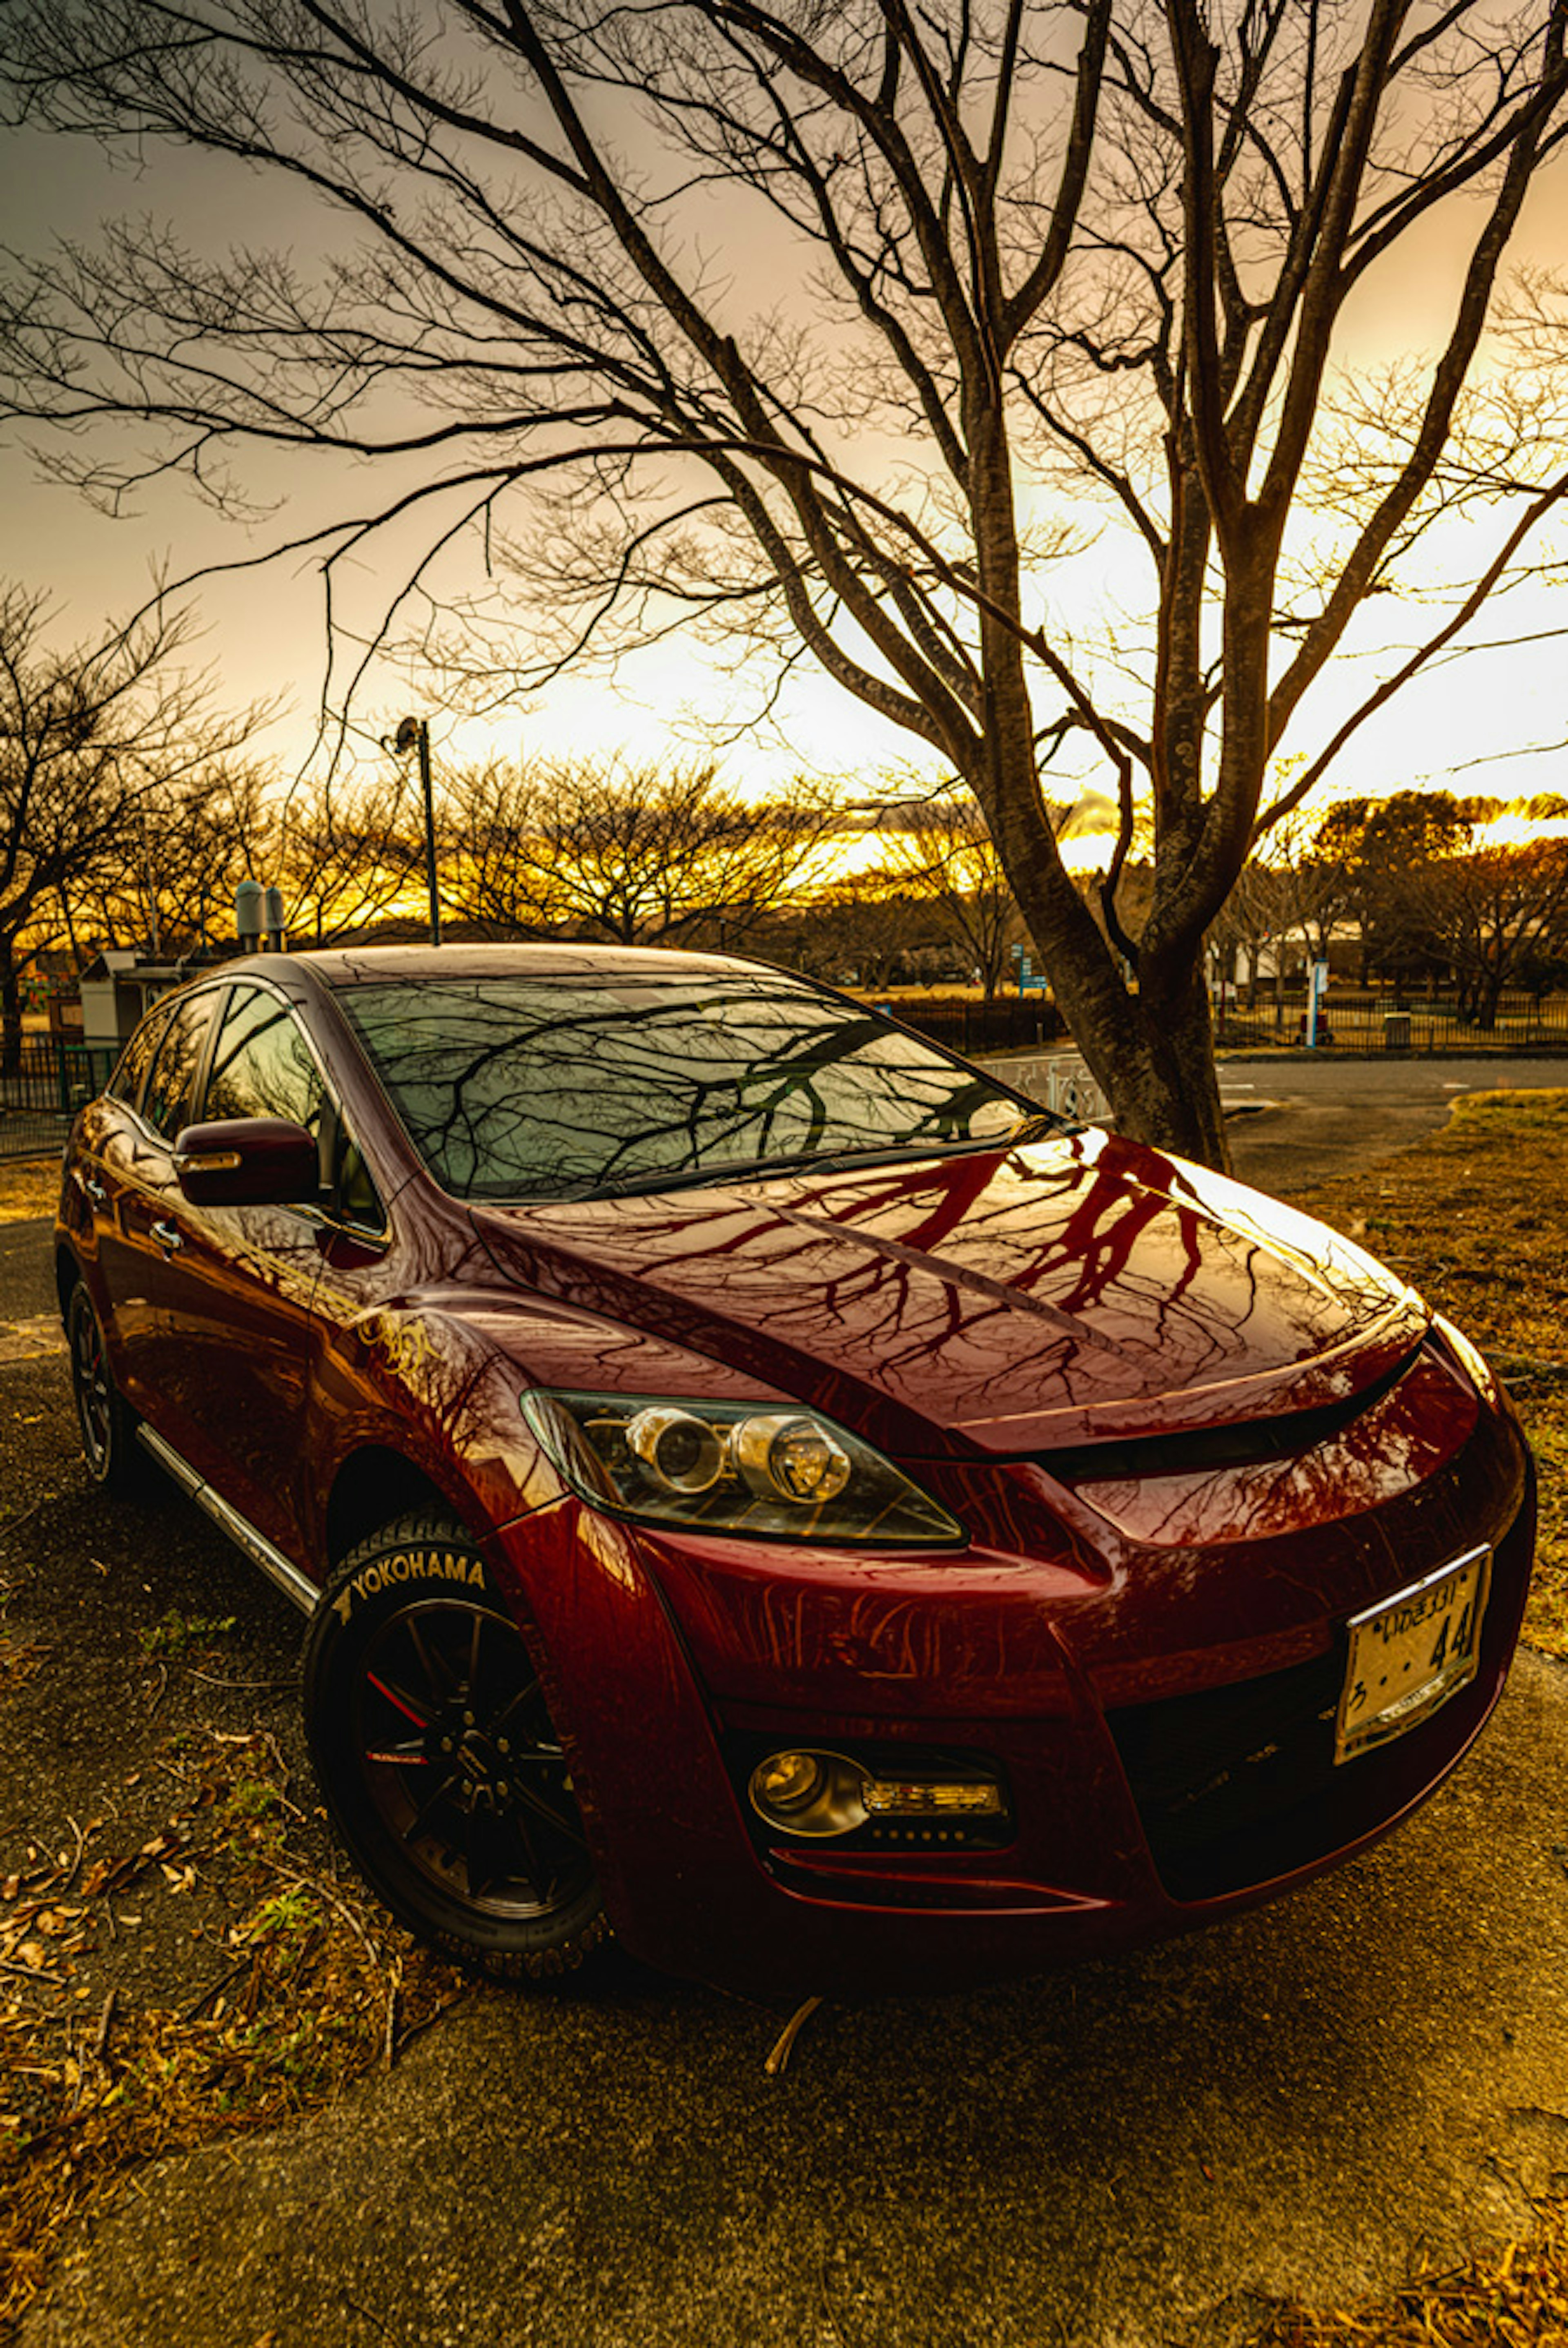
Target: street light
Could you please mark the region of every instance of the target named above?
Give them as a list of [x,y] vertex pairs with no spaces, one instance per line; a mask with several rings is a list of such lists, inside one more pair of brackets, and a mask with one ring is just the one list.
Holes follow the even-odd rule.
[[405,756],[410,749],[417,748],[423,800],[425,868],[428,890],[430,943],[437,948],[442,944],[441,922],[434,829],[433,791],[427,721],[410,716],[402,719],[389,747],[397,755]]

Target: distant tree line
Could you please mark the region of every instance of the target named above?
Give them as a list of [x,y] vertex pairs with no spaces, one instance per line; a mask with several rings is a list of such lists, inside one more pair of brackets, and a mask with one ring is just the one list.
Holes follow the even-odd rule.
[[[13,1065],[21,1033],[20,983],[31,965],[78,971],[102,948],[129,947],[161,960],[223,947],[232,939],[234,888],[249,876],[278,887],[292,942],[302,946],[424,934],[425,847],[417,780],[407,761],[384,757],[348,774],[290,783],[251,751],[262,710],[220,715],[205,683],[183,665],[190,630],[178,618],[107,632],[99,642],[56,651],[43,599],[17,586],[0,590],[0,1018],[5,1056]],[[763,799],[736,793],[709,763],[660,766],[584,757],[462,767],[440,774],[435,844],[447,933],[487,940],[556,937],[752,952],[868,993],[900,983],[976,985],[989,1000],[1011,983],[1029,933],[977,802],[958,786],[856,802],[805,778]],[[1452,986],[1462,1016],[1489,1027],[1505,989],[1568,985],[1568,840],[1545,833],[1510,846],[1487,843],[1499,802],[1410,790],[1294,815],[1245,867],[1209,944],[1255,997],[1265,961],[1276,971],[1353,940],[1363,974]],[[1526,818],[1568,815],[1568,799],[1526,802]],[[1135,857],[1122,882],[1130,900],[1143,882]],[[1092,907],[1099,875],[1080,884]]]
[[[1542,795],[1518,804],[1409,788],[1382,798],[1351,798],[1281,827],[1266,861],[1250,862],[1210,939],[1228,974],[1239,967],[1255,999],[1263,960],[1277,972],[1283,961],[1327,958],[1335,941],[1356,954],[1361,982],[1385,978],[1402,990],[1450,990],[1460,1018],[1485,1031],[1494,1026],[1503,994],[1521,990],[1540,997],[1568,983],[1568,839],[1545,827],[1568,816],[1568,798]],[[1522,838],[1498,839],[1491,829],[1505,813],[1522,817]]]

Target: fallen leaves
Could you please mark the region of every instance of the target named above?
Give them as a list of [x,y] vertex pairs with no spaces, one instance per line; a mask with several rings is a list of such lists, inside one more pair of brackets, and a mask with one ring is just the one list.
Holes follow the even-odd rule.
[[[332,2097],[368,2069],[382,2067],[457,1998],[459,1978],[388,1924],[354,1886],[314,1877],[284,1855],[286,1832],[302,1815],[288,1797],[286,1766],[270,1736],[205,1731],[168,1741],[158,1766],[178,1762],[184,1798],[165,1825],[122,1851],[90,1849],[106,1830],[102,1818],[70,1831],[76,1848],[54,1849],[36,1837],[0,1887],[0,2339],[6,2339],[43,2281],[60,2230],[73,2214],[97,2205],[145,2161],[231,2133],[272,2127]],[[212,1952],[220,1970],[196,1995],[174,2009],[128,2009],[112,1986],[99,2007],[73,1974],[77,1961],[142,1922],[142,1912],[118,1904],[133,1884],[159,1898],[192,1900],[210,1868],[219,1870],[232,1920]]]

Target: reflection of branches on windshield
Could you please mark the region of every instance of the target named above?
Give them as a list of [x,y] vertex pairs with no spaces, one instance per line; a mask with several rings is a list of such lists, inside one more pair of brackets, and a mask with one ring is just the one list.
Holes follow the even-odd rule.
[[358,988],[345,999],[417,1145],[447,1187],[463,1196],[554,1196],[666,1174],[673,1178],[781,1156],[966,1138],[976,1114],[999,1096],[985,1080],[868,1015],[783,982],[729,982],[627,1001],[624,984],[583,991],[580,981],[543,981],[494,988],[477,983],[423,989],[411,1015],[397,987]]

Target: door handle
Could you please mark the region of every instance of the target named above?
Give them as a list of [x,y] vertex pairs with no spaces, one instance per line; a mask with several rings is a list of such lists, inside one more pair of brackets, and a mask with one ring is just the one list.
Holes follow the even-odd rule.
[[101,1208],[107,1204],[108,1194],[107,1189],[92,1176],[84,1174],[80,1178],[82,1187],[96,1207]]
[[167,1257],[184,1246],[184,1238],[178,1226],[170,1220],[159,1220],[152,1223],[150,1227],[151,1235]]

